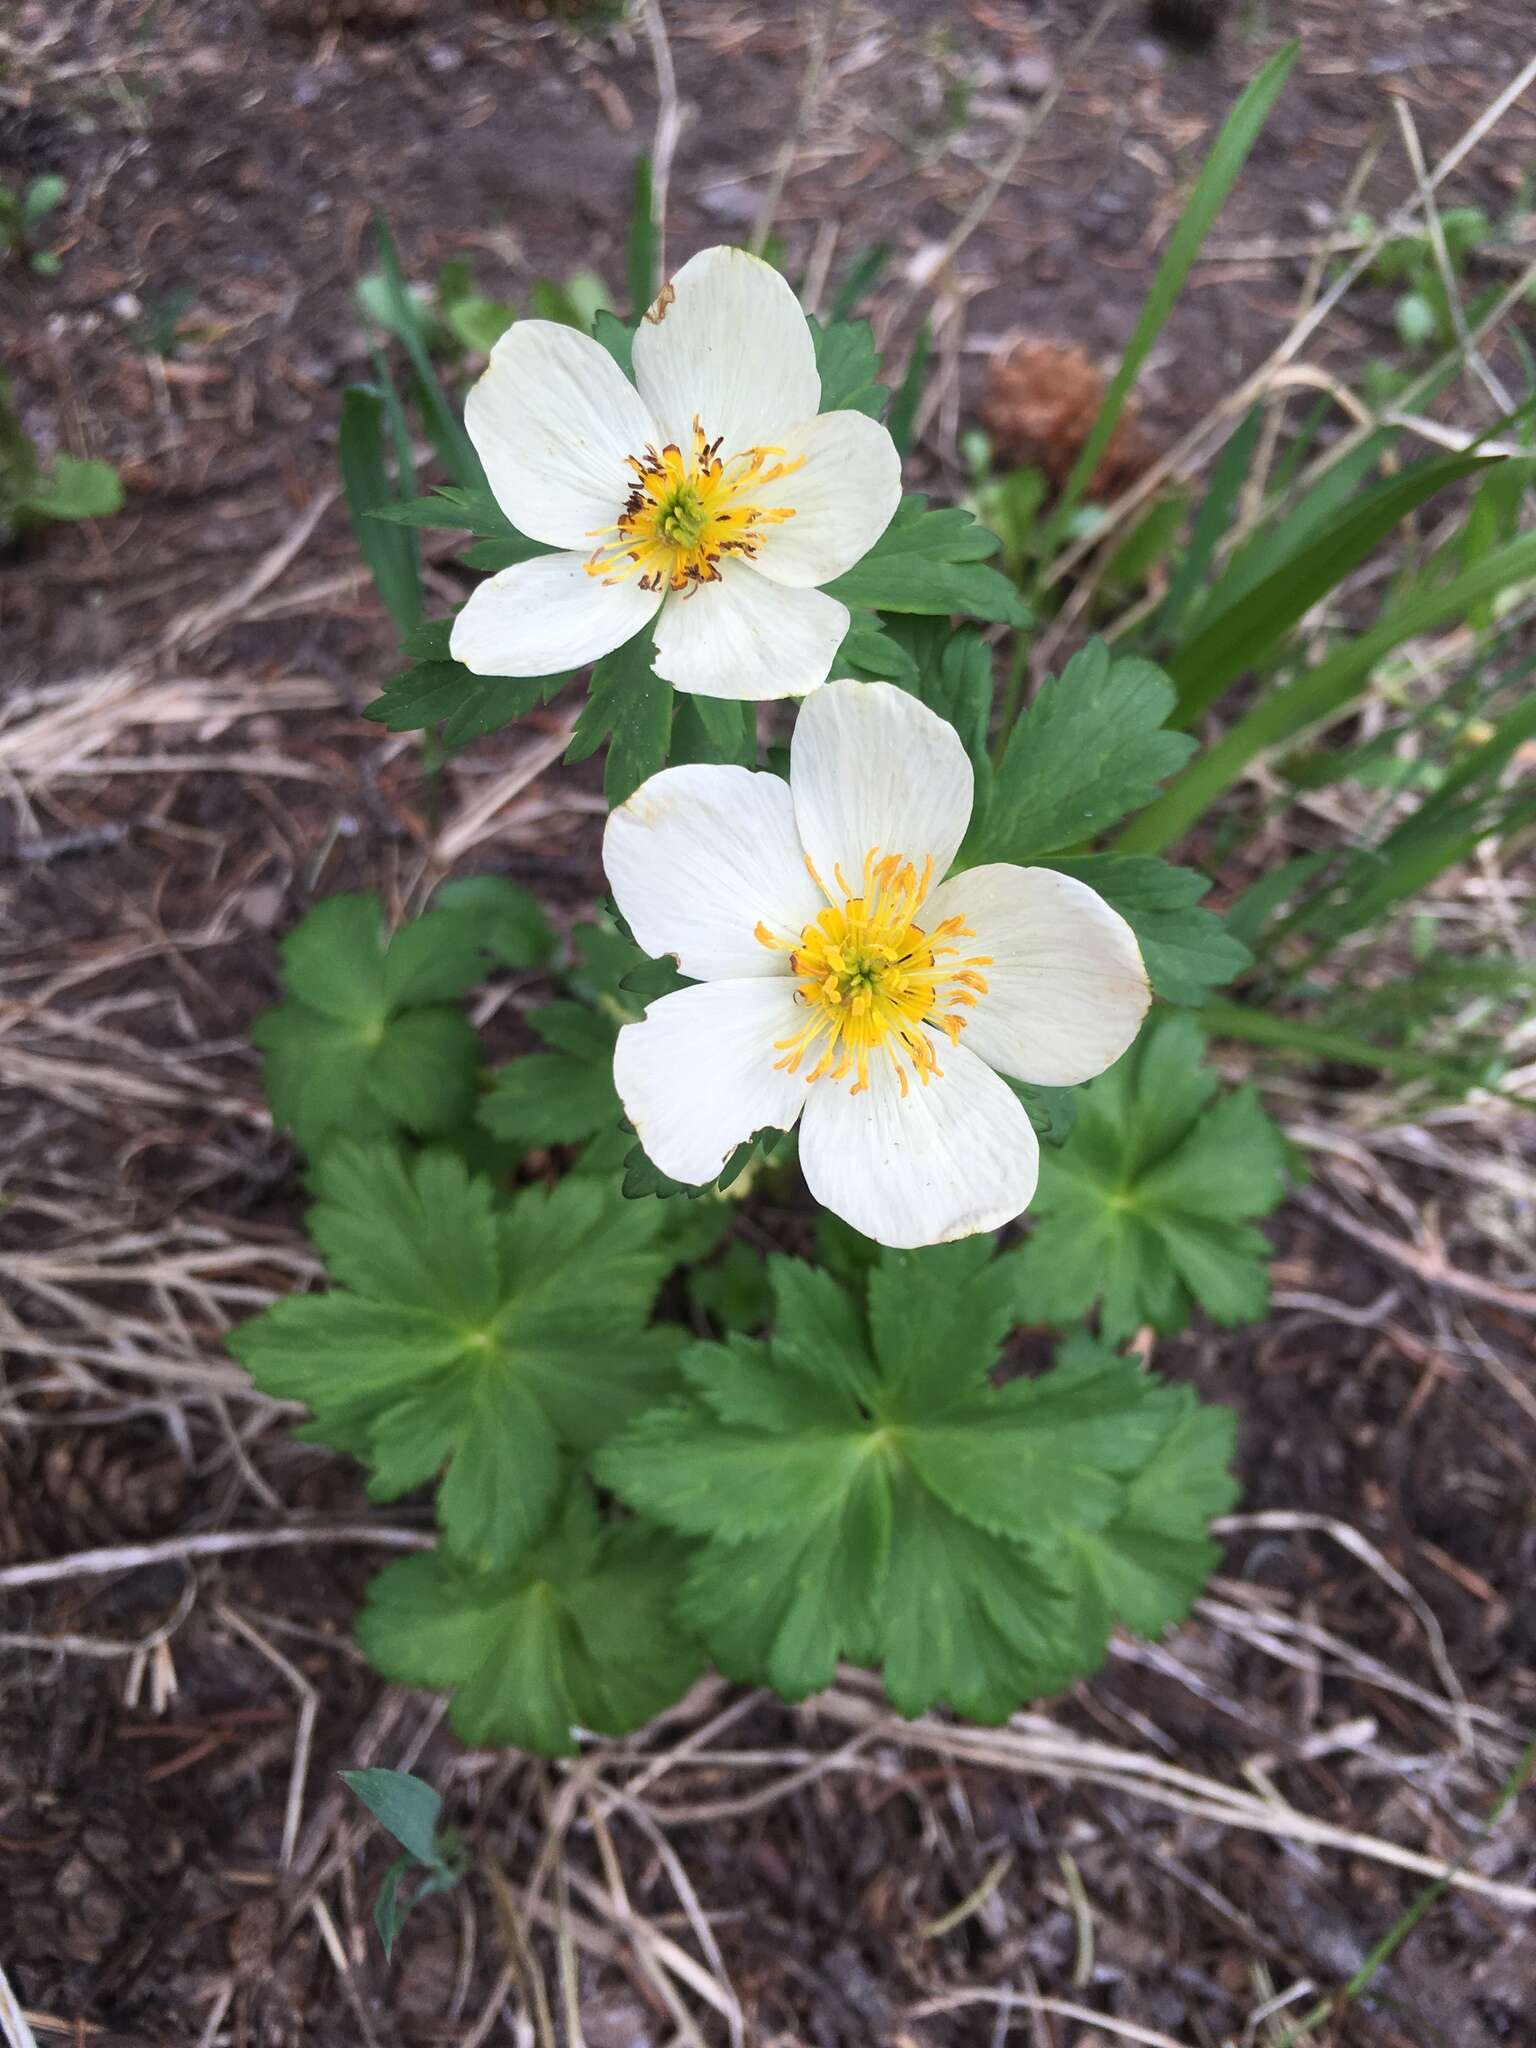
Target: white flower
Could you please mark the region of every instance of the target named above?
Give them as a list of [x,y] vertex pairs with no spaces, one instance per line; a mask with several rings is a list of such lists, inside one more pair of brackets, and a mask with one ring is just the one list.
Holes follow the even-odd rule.
[[499,506],[523,534],[561,550],[512,567],[482,583],[454,621],[451,654],[478,675],[543,675],[582,665],[626,642],[656,614],[654,671],[683,690],[747,700],[804,694],[824,681],[849,623],[847,608],[820,590],[864,555],[888,524],[900,499],[900,458],[886,429],[858,412],[819,413],[820,383],[810,331],[790,287],[770,265],[742,251],[721,246],[696,254],[664,288],[633,339],[634,386],[600,343],[568,326],[518,320],[501,338],[466,404],[466,425]]
[[646,1152],[665,1174],[698,1185],[714,1178],[733,1149],[758,1128],[800,1126],[800,1161],[813,1196],[868,1237],[907,1249],[999,1227],[1026,1208],[1037,1183],[1038,1145],[1026,1111],[1000,1075],[1049,1086],[1077,1085],[1105,1070],[1132,1044],[1151,997],[1138,945],[1126,921],[1087,885],[1049,870],[994,864],[943,878],[969,825],[973,772],[956,732],[917,700],[887,684],[841,680],[815,693],[798,714],[788,780],[734,766],[684,765],[654,775],[607,822],[603,860],[617,905],[646,952],[669,955],[700,984],[663,997],[618,1034],[615,1085]]

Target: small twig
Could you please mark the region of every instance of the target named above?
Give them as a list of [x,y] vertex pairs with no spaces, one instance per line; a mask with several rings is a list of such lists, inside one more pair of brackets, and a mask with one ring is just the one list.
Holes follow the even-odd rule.
[[1427,169],[1416,125],[1406,102],[1394,95],[1392,105],[1423,204],[1427,236],[1446,299],[1452,324],[1468,365],[1479,378],[1501,417],[1513,412],[1515,404],[1472,340],[1437,202],[1427,186]]
[[36,2039],[19,2004],[12,1991],[2,1966],[0,1966],[0,2026],[8,2048],[37,2048]]
[[102,1575],[186,1558],[219,1556],[254,1550],[322,1544],[376,1545],[391,1549],[419,1550],[435,1548],[435,1537],[425,1532],[381,1524],[299,1525],[285,1529],[216,1532],[165,1539],[156,1542],[88,1550],[68,1556],[0,1569],[0,1591],[83,1576]]
[[167,652],[182,646],[196,647],[209,641],[224,627],[240,618],[256,598],[274,582],[305,547],[325,513],[340,496],[339,487],[331,486],[319,492],[290,528],[286,535],[256,563],[253,569],[232,588],[208,604],[195,607],[173,619],[162,636],[161,647]]
[[1045,93],[1022,122],[1019,134],[988,176],[983,187],[930,263],[924,263],[922,274],[908,282],[886,307],[882,327],[887,333],[897,327],[921,292],[950,264],[985,220],[1059,99],[1074,67],[1086,56],[1119,7],[1119,0],[1105,0]]
[[666,278],[666,216],[671,167],[683,120],[677,89],[675,69],[660,0],[643,0],[640,19],[651,48],[658,92],[658,104],[651,163],[651,218],[655,243],[655,263],[661,279]]
[[842,9],[842,0],[809,0],[814,19],[808,39],[810,46],[792,121],[779,150],[769,182],[759,205],[748,245],[753,253],[762,255],[795,158],[808,131],[822,91],[829,54]]
[[[1381,224],[1320,300],[1302,315],[1262,365],[1215,406],[1105,509],[1105,519],[1094,532],[1068,543],[1041,572],[1040,587],[1049,588],[1116,530],[1145,502],[1168,476],[1183,471],[1213,433],[1228,430],[1269,387],[1276,372],[1296,356],[1390,240],[1411,230],[1424,192],[1433,192],[1536,78],[1536,59],[1534,55],[1473,123],[1427,178],[1423,187]],[[1530,265],[1471,332],[1474,343],[1493,326],[1536,278],[1536,265]],[[1342,459],[1370,429],[1361,427],[1341,438],[1307,473],[1306,480]],[[1400,398],[1399,405],[1409,404],[1435,378],[1446,360],[1441,357]]]
[[1523,1291],[1455,1269],[1437,1254],[1422,1251],[1389,1234],[1357,1221],[1346,1209],[1313,1190],[1302,1189],[1297,1197],[1304,1205],[1342,1231],[1415,1274],[1426,1284],[1497,1306],[1521,1315],[1536,1317],[1536,1290]]
[[345,1996],[353,2011],[368,2048],[378,2048],[378,2038],[367,2007],[357,1985],[334,1919],[324,1901],[317,1896],[311,1900],[310,1910],[320,1931],[323,1943],[339,1978]]
[[979,1986],[956,1989],[907,2007],[902,2017],[916,2020],[979,2005],[1022,2010],[1078,2021],[1094,2029],[1149,2048],[1187,2048],[1168,2035],[1081,2005],[1012,1987],[1001,1989]]
[[1253,1529],[1290,1533],[1305,1532],[1326,1535],[1375,1574],[1411,1609],[1424,1633],[1437,1674],[1457,1712],[1458,1732],[1464,1747],[1471,1747],[1472,1737],[1467,1697],[1455,1670],[1442,1629],[1432,1610],[1407,1580],[1361,1533],[1350,1525],[1325,1515],[1284,1510],[1272,1510],[1221,1517],[1210,1525],[1214,1533],[1227,1534]]
[[0,1649],[72,1655],[111,1660],[130,1658],[146,1654],[171,1638],[191,1612],[197,1598],[197,1583],[190,1571],[172,1613],[144,1636],[131,1641],[72,1634],[44,1634],[10,1633],[0,1635]]
[[493,1857],[485,1853],[481,1859],[481,1867],[492,1893],[497,1918],[510,1963],[521,1980],[539,2042],[539,2048],[557,2048],[552,2012],[543,1976],[524,1929],[508,1880]]
[[279,1857],[280,1868],[286,1871],[291,1867],[300,1826],[314,1729],[319,1707],[319,1692],[313,1684],[233,1608],[221,1602],[215,1610],[222,1621],[247,1641],[294,1687],[300,1701]]

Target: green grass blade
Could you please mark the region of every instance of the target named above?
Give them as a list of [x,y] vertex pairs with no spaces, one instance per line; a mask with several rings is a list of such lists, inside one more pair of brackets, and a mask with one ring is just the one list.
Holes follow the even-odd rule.
[[344,391],[338,437],[338,451],[343,489],[354,536],[384,603],[402,636],[418,623],[422,614],[421,570],[417,537],[412,529],[371,517],[378,508],[396,502],[398,495],[385,461],[386,399],[368,387],[353,386]]
[[1497,465],[1499,459],[1459,456],[1425,463],[1378,487],[1360,504],[1254,587],[1240,603],[1228,606],[1192,636],[1166,666],[1180,694],[1175,721],[1185,725],[1207,710],[1232,682],[1276,650],[1291,627],[1346,578],[1405,516],[1440,490],[1470,474]]
[[1296,1019],[1237,1003],[1213,1003],[1202,1006],[1197,1015],[1202,1028],[1213,1037],[1225,1037],[1261,1046],[1276,1053],[1314,1063],[1329,1062],[1363,1067],[1407,1079],[1432,1078],[1454,1091],[1463,1090],[1469,1074],[1445,1059],[1400,1048],[1378,1046],[1355,1035],[1309,1024]]
[[892,403],[887,422],[888,429],[899,453],[904,456],[909,448],[917,409],[921,399],[931,353],[931,340],[928,325],[924,319],[915,337],[905,375]]
[[1466,614],[1481,598],[1536,575],[1536,534],[1528,534],[1503,547],[1442,587],[1422,591],[1398,605],[1367,634],[1342,645],[1317,665],[1261,699],[1216,745],[1190,765],[1120,836],[1115,851],[1154,853],[1163,851],[1196,822],[1242,775],[1254,759],[1311,725],[1339,714],[1363,691],[1377,662],[1406,640]]
[[1396,438],[1396,430],[1383,429],[1371,434],[1324,471],[1300,499],[1280,517],[1266,517],[1257,530],[1237,548],[1213,586],[1199,621],[1203,629],[1241,601],[1269,575],[1298,554],[1330,520],[1342,516],[1369,484],[1370,478]]
[[466,488],[487,488],[485,474],[457,412],[445,392],[416,323],[411,319],[409,295],[392,232],[383,213],[375,214],[375,226],[382,272],[398,320],[392,322],[410,361],[429,438],[454,482]]
[[1204,580],[1220,541],[1230,528],[1241,489],[1247,477],[1262,426],[1262,408],[1256,405],[1247,413],[1223,449],[1196,517],[1188,546],[1174,576],[1157,625],[1164,639],[1177,634]]
[[839,285],[826,317],[826,324],[831,326],[849,318],[859,302],[872,288],[886,268],[893,252],[892,245],[884,240],[866,246],[857,254]]
[[631,210],[627,236],[627,271],[630,318],[636,322],[651,303],[658,287],[655,275],[656,241],[653,213],[653,182],[650,156],[643,151],[635,162]]
[[1276,2048],[1293,2048],[1313,2035],[1314,2030],[1367,1990],[1381,1970],[1427,1914],[1452,1886],[1454,1877],[1466,1867],[1474,1850],[1482,1844],[1513,1801],[1526,1789],[1536,1768],[1536,1742],[1530,1743],[1504,1784],[1489,1814],[1451,1866],[1448,1874],[1434,1880],[1419,1893],[1389,1930],[1376,1943],[1340,1993],[1326,1995],[1284,2034]]
[[1167,246],[1147,298],[1093,428],[1063,490],[1043,555],[1048,560],[1105,452],[1136,379],[1179,294],[1203,244],[1296,61],[1300,45],[1294,40],[1271,58],[1242,93],[1217,138]]

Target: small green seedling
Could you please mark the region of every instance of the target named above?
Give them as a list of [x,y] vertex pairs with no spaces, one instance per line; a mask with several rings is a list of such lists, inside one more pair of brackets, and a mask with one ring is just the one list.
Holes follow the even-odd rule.
[[31,269],[38,275],[48,277],[56,275],[60,267],[59,257],[53,252],[36,246],[43,223],[62,203],[67,193],[66,181],[56,174],[47,174],[33,179],[21,190],[0,183],[0,258],[25,256]]
[[[338,1774],[378,1822],[406,1851],[386,1872],[374,1907],[374,1922],[388,1959],[403,1923],[415,1904],[432,1894],[451,1890],[463,1876],[469,1859],[457,1832],[440,1827],[442,1799],[434,1789],[408,1773],[382,1768],[371,1768]],[[410,1890],[401,1889],[415,1872],[421,1872],[421,1880]]]
[[124,497],[117,472],[107,463],[57,454],[51,472],[44,474],[34,444],[12,407],[8,381],[0,372],[0,546],[32,526],[48,520],[69,521],[108,516],[120,509]]

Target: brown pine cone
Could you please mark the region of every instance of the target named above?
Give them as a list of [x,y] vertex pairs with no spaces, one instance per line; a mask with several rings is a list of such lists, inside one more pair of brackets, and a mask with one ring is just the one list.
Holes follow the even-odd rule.
[[[1037,466],[1058,490],[1073,470],[1102,404],[1108,381],[1079,345],[1027,338],[991,361],[981,416],[998,455],[1005,464]],[[1087,496],[1100,500],[1112,498],[1142,475],[1156,457],[1156,445],[1138,419],[1134,398],[1128,403],[1089,484]]]
[[161,1534],[178,1521],[185,1498],[186,1470],[176,1455],[139,1443],[109,1452],[110,1432],[81,1430],[61,1434],[44,1449],[32,1479],[34,1521],[53,1523],[53,1540],[68,1548]]

